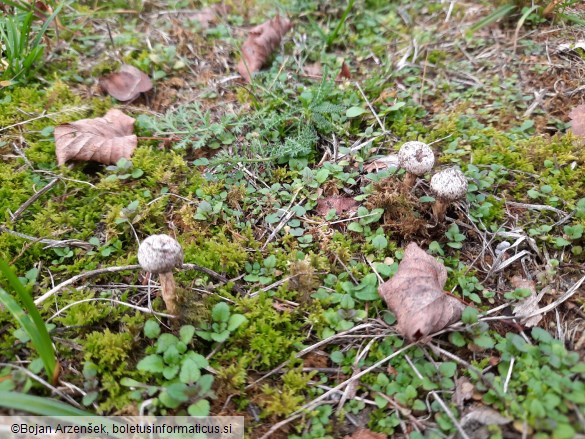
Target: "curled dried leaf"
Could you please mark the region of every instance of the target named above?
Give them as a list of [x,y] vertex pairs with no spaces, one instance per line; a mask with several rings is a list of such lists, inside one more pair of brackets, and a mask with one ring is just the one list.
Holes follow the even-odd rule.
[[217,4],[212,6],[204,8],[196,12],[187,14],[186,18],[199,22],[202,28],[206,29],[213,23],[217,21],[219,17],[228,13],[228,7],[224,5]]
[[242,57],[238,65],[238,71],[243,78],[248,82],[250,82],[252,74],[262,68],[272,53],[279,45],[283,37],[293,26],[289,19],[277,16],[272,19],[250,30],[248,37],[242,46]]
[[546,292],[545,288],[539,293],[536,292],[536,284],[533,280],[524,279],[520,276],[517,275],[512,277],[511,282],[512,286],[517,289],[526,289],[530,291],[530,296],[518,301],[513,308],[513,314],[516,316],[521,318],[521,323],[528,327],[532,327],[537,325],[542,320],[543,316],[540,314],[532,315],[540,309],[539,303]]
[[150,79],[145,73],[133,66],[125,64],[120,67],[119,71],[100,79],[99,83],[103,90],[116,99],[123,102],[133,100],[142,93],[152,90],[152,83]]
[[322,66],[320,62],[318,62],[314,63],[308,64],[303,67],[303,73],[309,77],[320,78],[322,77]]
[[350,436],[345,436],[344,439],[386,439],[387,435],[383,433],[377,433],[365,428],[362,428],[357,430]]
[[579,105],[570,111],[569,116],[571,120],[571,130],[574,135],[579,136],[585,136],[585,105]]
[[326,215],[330,209],[335,209],[338,214],[354,211],[356,211],[359,204],[356,200],[350,197],[338,196],[332,196],[319,199],[316,208],[316,212],[320,215]]
[[396,316],[397,320],[397,330],[410,341],[416,341],[460,319],[462,311],[465,307],[459,300],[442,292],[447,278],[446,268],[434,258],[419,248],[416,243],[410,243],[406,248],[403,259],[399,265],[397,273],[389,280],[379,287],[379,293]]
[[336,79],[339,80],[347,79],[351,79],[351,73],[348,65],[343,61],[340,71]]
[[114,164],[121,158],[130,158],[137,145],[137,136],[133,134],[133,127],[135,119],[116,109],[112,109],[103,117],[92,119],[84,119],[61,125],[56,127],[54,133],[57,159],[59,166],[70,160],[81,161],[95,161],[105,164]]

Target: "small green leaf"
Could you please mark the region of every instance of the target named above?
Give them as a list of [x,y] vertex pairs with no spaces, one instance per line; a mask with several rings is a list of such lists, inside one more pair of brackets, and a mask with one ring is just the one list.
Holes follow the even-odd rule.
[[451,343],[457,347],[462,347],[466,345],[466,343],[465,339],[461,333],[459,332],[453,332],[449,334],[449,339]]
[[231,315],[228,321],[228,325],[227,329],[231,332],[234,331],[245,322],[247,321],[246,317],[240,314],[234,314],[232,315]]
[[220,333],[211,333],[211,339],[217,342],[222,342],[226,341],[229,337],[230,333],[226,330]]
[[199,390],[199,394],[202,395],[206,395],[211,389],[214,379],[212,375],[208,374],[201,376],[199,380],[197,382],[197,386]]
[[173,365],[175,366],[168,366],[163,369],[162,373],[165,379],[170,380],[176,377],[176,376],[179,371],[179,366],[177,365]]
[[184,360],[180,371],[179,378],[181,382],[187,384],[191,384],[195,382],[199,379],[201,375],[200,370],[197,364],[192,359],[188,358]]
[[456,371],[457,367],[456,363],[452,362],[442,362],[439,367],[439,371],[444,377],[448,377],[449,378],[453,377]]
[[478,320],[478,311],[474,308],[470,307],[466,307],[463,312],[462,315],[462,321],[466,324],[472,324],[477,322]]
[[160,335],[157,341],[156,345],[157,349],[156,348],[156,353],[160,353],[164,352],[171,346],[172,346],[176,345],[178,341],[179,341],[177,337],[172,334],[165,333],[161,335]]
[[152,339],[156,338],[160,335],[161,331],[160,327],[157,321],[152,319],[149,319],[149,320],[145,322],[144,329],[144,333],[146,337]]
[[192,338],[195,333],[195,329],[194,326],[190,325],[185,325],[181,327],[180,332],[180,340],[187,345],[191,342]]
[[352,222],[348,225],[347,229],[351,231],[359,233],[363,232],[363,227],[357,222]]
[[350,118],[354,118],[366,113],[366,110],[360,107],[359,107],[353,106],[355,107],[350,107],[346,112],[346,117]]
[[160,373],[163,371],[164,365],[163,359],[158,355],[153,354],[146,357],[139,361],[139,362],[136,366],[138,370],[148,372],[156,373]]
[[198,403],[192,404],[188,407],[187,412],[192,416],[209,416],[210,410],[210,403],[206,400],[202,399],[197,402]]
[[212,309],[212,319],[217,322],[227,322],[229,318],[230,311],[229,310],[229,306],[224,302],[218,302]]
[[344,354],[340,351],[338,350],[331,353],[330,356],[331,361],[336,364],[341,364],[344,359]]
[[381,235],[376,235],[372,240],[372,245],[378,250],[382,250],[386,248],[388,244],[388,242],[385,236]]
[[478,336],[473,339],[473,343],[475,344],[479,347],[483,349],[489,349],[493,348],[495,344],[493,339],[489,336],[487,334],[483,334]]

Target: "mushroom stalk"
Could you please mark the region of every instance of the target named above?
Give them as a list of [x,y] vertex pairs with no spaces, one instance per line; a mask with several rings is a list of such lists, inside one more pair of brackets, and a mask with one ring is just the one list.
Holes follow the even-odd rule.
[[432,210],[434,217],[438,220],[436,221],[440,222],[444,221],[447,207],[448,207],[449,203],[438,198],[432,208]]
[[176,291],[176,285],[173,274],[172,272],[168,272],[164,273],[159,274],[163,301],[165,302],[166,308],[169,313],[175,315],[177,308],[177,303],[175,289]]
[[176,267],[181,267],[183,263],[183,252],[179,243],[174,239],[167,235],[162,234],[160,235],[153,235],[145,239],[140,245],[138,251],[138,259],[141,266],[144,270],[154,274],[159,274],[162,293],[162,297],[170,314],[176,314],[177,310],[176,286],[172,270]]

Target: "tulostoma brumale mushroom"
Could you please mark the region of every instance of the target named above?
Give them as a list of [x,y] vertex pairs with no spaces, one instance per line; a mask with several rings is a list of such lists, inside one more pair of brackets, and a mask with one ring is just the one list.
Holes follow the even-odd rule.
[[169,313],[175,315],[177,310],[176,296],[175,291],[176,287],[172,271],[176,267],[181,267],[183,263],[183,251],[180,244],[173,238],[164,234],[150,236],[141,243],[138,250],[138,259],[139,263],[144,270],[153,274],[159,274],[163,300]]
[[459,200],[466,196],[468,185],[467,179],[463,173],[459,168],[453,167],[442,170],[433,175],[430,182],[431,189],[435,196],[436,200],[433,206],[433,213],[438,222],[444,221],[446,210],[449,204]]
[[403,188],[406,192],[410,191],[416,182],[416,178],[425,174],[431,170],[434,164],[435,160],[434,154],[430,146],[425,143],[417,141],[409,141],[402,145],[398,153],[399,165],[406,170],[406,176],[403,183]]

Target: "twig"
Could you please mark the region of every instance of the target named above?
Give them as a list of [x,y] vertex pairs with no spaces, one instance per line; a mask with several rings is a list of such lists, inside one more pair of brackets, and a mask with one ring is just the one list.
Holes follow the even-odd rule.
[[47,319],[47,323],[48,322],[57,317],[63,312],[69,308],[81,303],[96,301],[107,301],[112,303],[121,305],[132,308],[144,313],[153,314],[158,316],[172,318],[177,317],[169,314],[161,313],[154,311],[150,309],[131,304],[121,301],[113,299],[105,298],[89,298],[87,299],[83,299],[70,304],[62,308],[57,312]]
[[[196,270],[206,274],[220,282],[227,284],[231,282],[231,281],[222,275],[212,270],[205,267],[200,266],[196,264],[189,263],[185,263],[182,267],[183,268]],[[234,284],[232,289],[242,295],[246,295],[246,291],[242,288]]]
[[82,112],[87,110],[90,108],[87,106],[81,106],[79,107],[66,109],[61,111],[42,115],[11,125],[4,127],[0,128],[0,133],[14,127],[20,126],[39,119],[48,118],[58,115],[63,114],[74,112]]
[[515,361],[515,357],[513,356],[512,355],[510,362],[510,363],[506,377],[503,387],[503,392],[506,394],[508,389],[509,383],[511,379]]
[[39,305],[40,304],[52,296],[65,287],[73,284],[82,279],[98,275],[105,273],[112,273],[122,271],[135,270],[141,268],[140,265],[134,265],[123,266],[113,267],[108,267],[94,270],[79,274],[57,285],[43,295],[38,298],[34,301],[35,305]]
[[26,201],[12,214],[11,213],[11,218],[12,222],[16,222],[23,212],[39,198],[45,193],[49,191],[59,180],[58,178],[55,178],[46,185],[38,191]]
[[366,102],[370,110],[376,119],[383,133],[387,132],[382,122],[365,94],[357,81],[354,82],[354,83],[358,89],[362,96]]
[[[106,273],[110,273],[140,269],[141,265],[133,265],[108,267],[94,270],[79,274],[59,284],[40,297],[36,299],[34,303],[38,305],[58,292],[65,287],[73,284],[82,279]],[[183,264],[182,268],[187,269],[193,269],[204,273],[224,283],[229,283],[229,280],[223,276],[207,268],[194,264],[187,263]],[[241,294],[245,294],[244,290],[234,285],[234,290]]]
[[31,241],[48,245],[44,248],[65,247],[69,246],[82,248],[88,250],[93,248],[94,246],[88,242],[73,239],[65,240],[60,241],[46,238],[39,238],[28,235],[8,229],[6,226],[0,225],[0,232],[9,234]]

